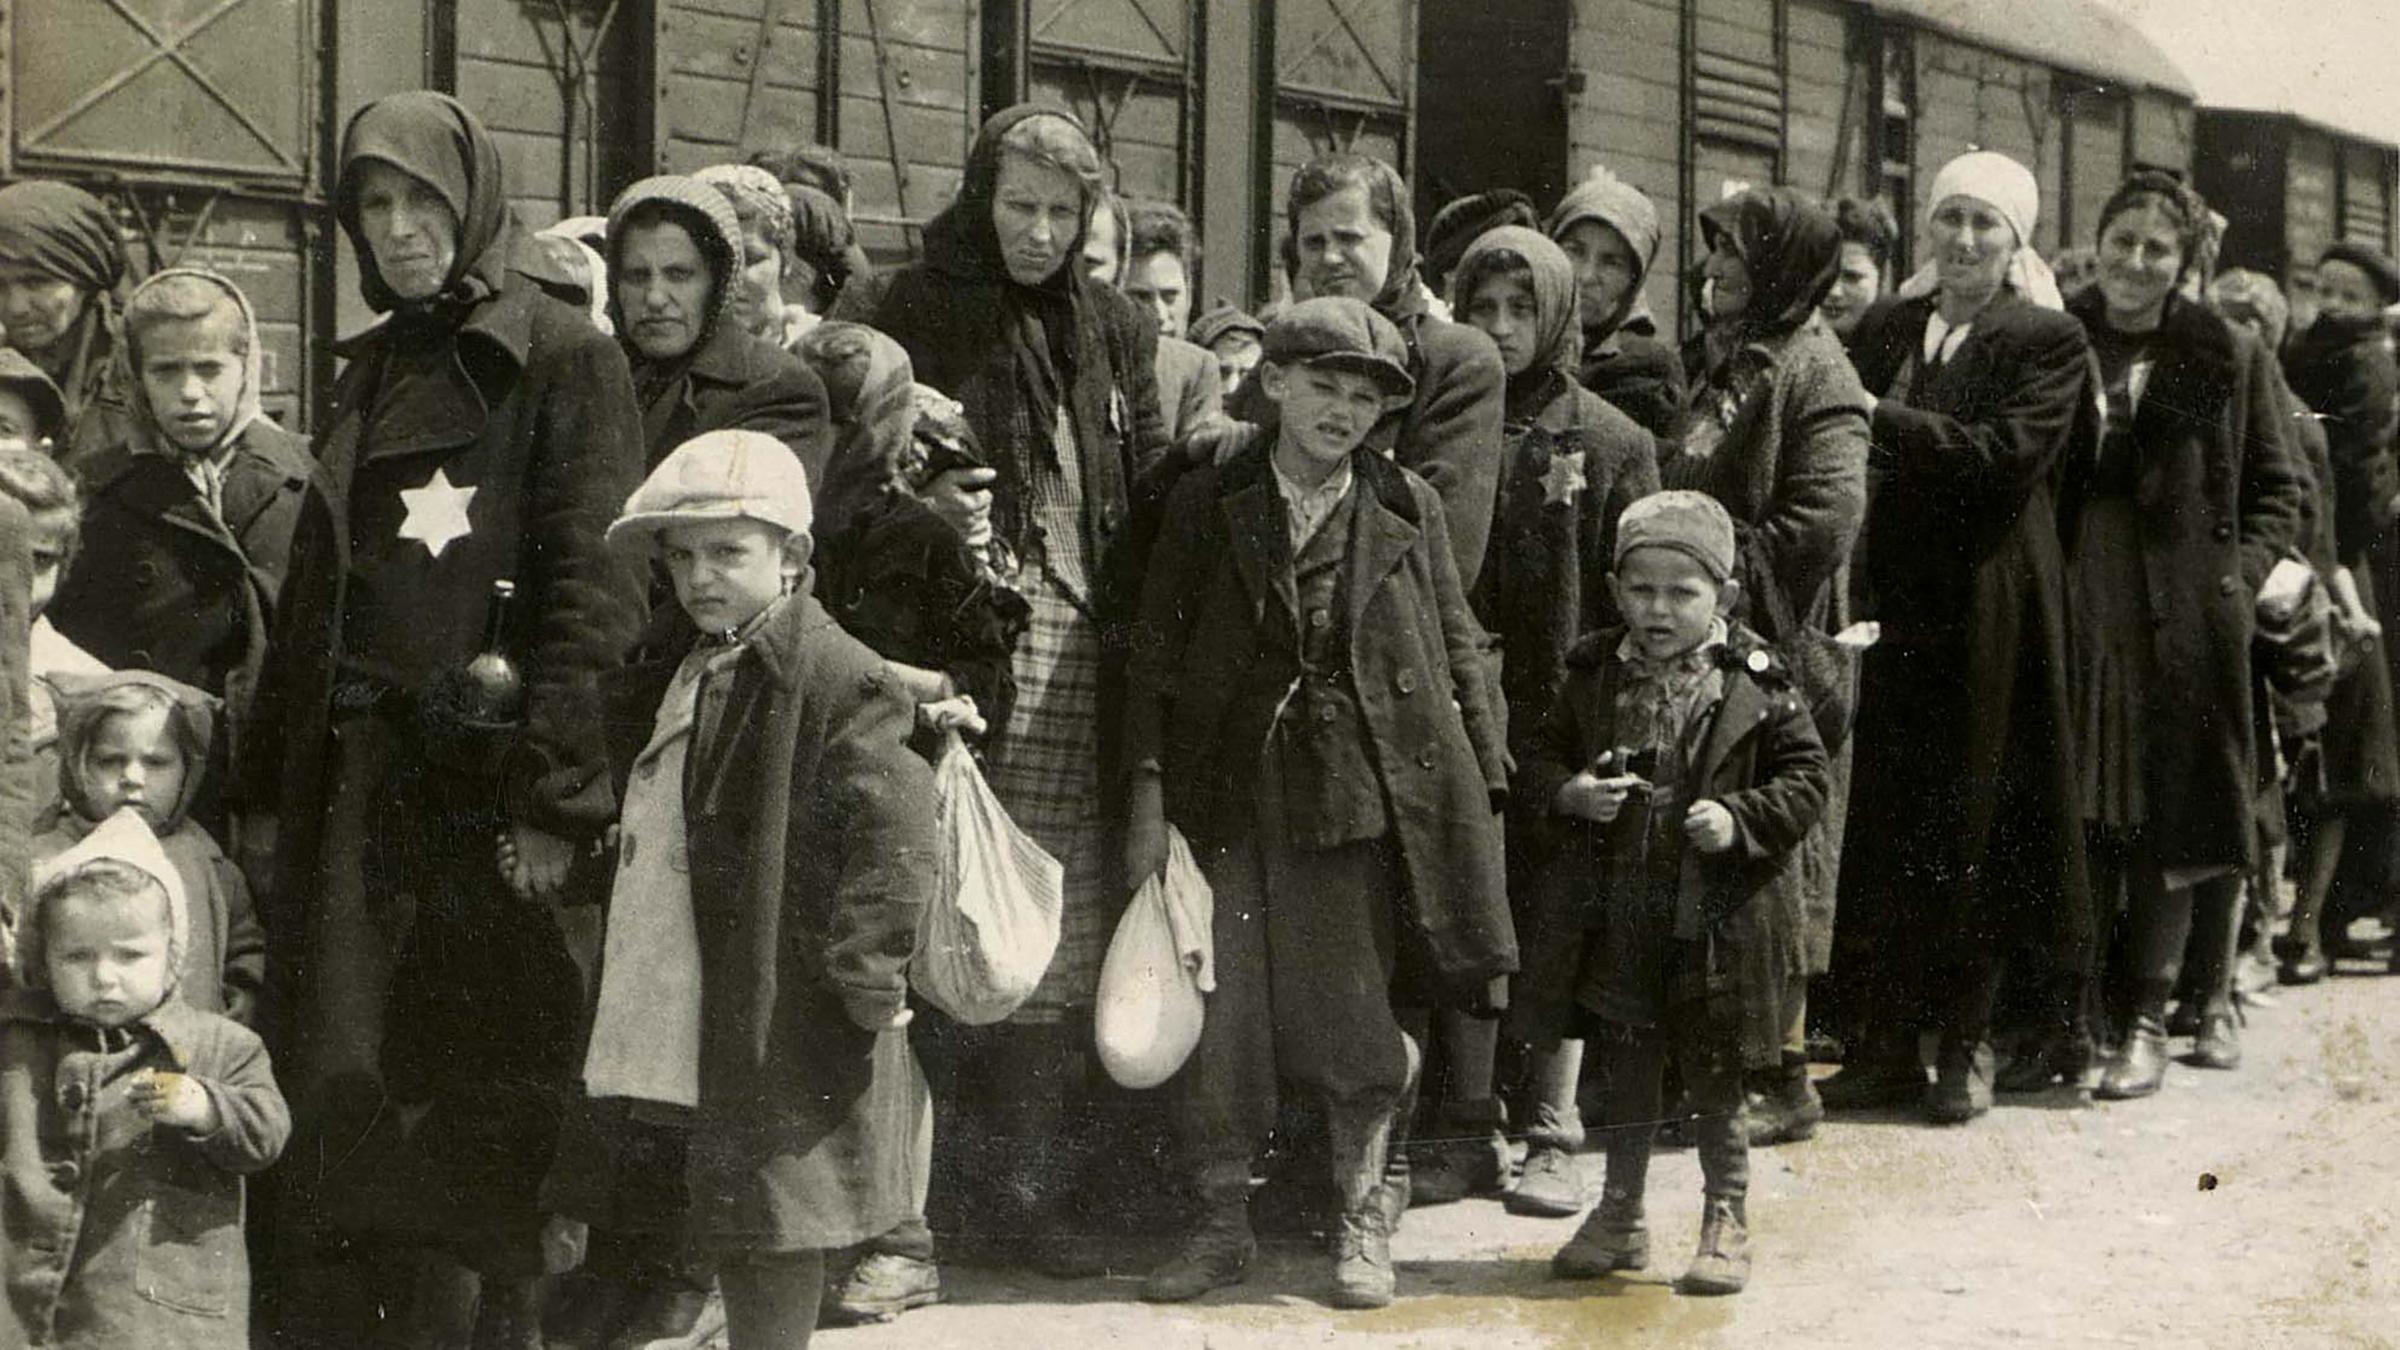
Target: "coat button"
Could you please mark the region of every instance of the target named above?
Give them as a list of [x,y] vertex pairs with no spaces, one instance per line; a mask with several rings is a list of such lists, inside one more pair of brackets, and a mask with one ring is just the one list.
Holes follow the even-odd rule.
[[1434,754],[1429,750],[1420,752],[1417,757],[1417,761],[1421,768],[1430,770],[1435,768],[1436,762]]
[[2220,596],[2231,597],[2237,593],[2237,584],[2236,579],[2230,576],[2225,576],[2220,578],[2218,585]]
[[1309,619],[1310,628],[1318,630],[1322,630],[1330,626],[1330,612],[1321,608],[1311,612]]
[[49,1175],[54,1185],[63,1190],[70,1189],[77,1185],[81,1177],[81,1168],[75,1161],[69,1160],[52,1164],[49,1168]]
[[1413,693],[1416,683],[1413,672],[1409,670],[1403,670],[1395,677],[1395,685],[1399,693],[1403,695]]
[[1333,723],[1337,717],[1337,710],[1333,707],[1329,705],[1320,707],[1319,716],[1320,721],[1329,724]]
[[2220,541],[2228,541],[2233,538],[2234,530],[2231,523],[2220,521],[2213,528],[2214,537]]

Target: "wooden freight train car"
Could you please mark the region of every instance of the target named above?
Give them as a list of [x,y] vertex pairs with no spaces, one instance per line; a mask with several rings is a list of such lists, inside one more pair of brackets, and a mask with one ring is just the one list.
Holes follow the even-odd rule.
[[1688,316],[1682,279],[1700,255],[1694,213],[1743,187],[1787,183],[1819,195],[1882,195],[1914,233],[1919,188],[1947,159],[1972,147],[2005,151],[2033,169],[2044,190],[2036,247],[2089,242],[2098,208],[2132,162],[2186,167],[2193,151],[2193,88],[2170,60],[2122,19],[2087,0],[1516,0],[1500,21],[1486,5],[1428,5],[1420,23],[1420,117],[1429,129],[1415,164],[1421,205],[1493,185],[1514,184],[1551,201],[1595,160],[1604,162],[1655,198],[1667,228],[1648,296],[1660,316]]
[[2395,246],[2395,189],[2400,186],[2400,152],[2391,145],[2285,113],[2207,108],[2199,113],[2194,184],[2229,221],[2219,261],[2275,275],[2304,300],[2313,287],[2314,266],[2326,246],[2338,240],[2358,241],[2389,254]]

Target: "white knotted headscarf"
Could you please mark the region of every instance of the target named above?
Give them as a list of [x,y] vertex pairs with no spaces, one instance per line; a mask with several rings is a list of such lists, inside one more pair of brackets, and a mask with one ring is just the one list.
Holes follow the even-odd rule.
[[[1994,151],[1973,151],[1949,161],[1934,178],[1925,211],[1927,221],[1951,197],[1969,197],[1989,205],[2009,223],[2017,235],[2017,248],[2008,266],[2004,283],[2033,303],[2056,311],[2065,308],[2054,274],[2030,244],[2039,211],[2039,186],[2032,172],[2016,160]],[[1929,261],[1902,284],[1899,294],[1904,298],[1919,298],[1933,293],[1939,287],[1938,266]]]

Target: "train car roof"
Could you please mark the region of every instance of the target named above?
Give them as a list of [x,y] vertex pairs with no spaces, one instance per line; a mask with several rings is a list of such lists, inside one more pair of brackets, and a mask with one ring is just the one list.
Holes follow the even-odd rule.
[[2008,0],[2003,5],[1989,0],[1863,0],[1869,8],[1980,45],[2113,82],[2149,88],[2188,99],[2196,98],[2196,88],[2175,61],[2129,20],[2091,0]]

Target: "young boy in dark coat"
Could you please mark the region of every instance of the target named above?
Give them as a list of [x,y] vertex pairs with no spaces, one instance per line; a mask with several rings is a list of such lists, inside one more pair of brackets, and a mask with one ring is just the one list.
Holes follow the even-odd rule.
[[906,970],[935,874],[932,769],[908,745],[916,704],[876,654],[842,631],[812,594],[807,572],[814,507],[797,457],[763,432],[715,431],[689,441],[662,462],[609,529],[615,547],[660,557],[672,579],[678,607],[658,613],[632,664],[609,677],[611,779],[622,804],[606,946],[583,1073],[601,1148],[565,1148],[545,1190],[555,1248],[572,1249],[575,1223],[608,1222],[686,1242],[717,1266],[732,1350],[804,1348],[818,1317],[824,1254],[887,1232],[914,1207],[913,1164],[920,1099],[907,1039]]
[[1142,596],[1146,636],[1129,673],[1127,874],[1147,877],[1163,869],[1170,820],[1189,838],[1214,891],[1217,981],[1199,1044],[1171,1088],[1182,1095],[1175,1148],[1202,1206],[1184,1250],[1148,1278],[1145,1298],[1179,1302],[1242,1279],[1255,1248],[1246,1207],[1254,1150],[1276,1120],[1279,1080],[1322,1097],[1341,1209],[1332,1299],[1338,1307],[1383,1307],[1394,1296],[1388,1237],[1404,1193],[1384,1180],[1392,1128],[1412,1095],[1424,1018],[1407,1029],[1394,1010],[1476,1004],[1517,959],[1502,883],[1501,832],[1490,802],[1503,782],[1503,754],[1481,631],[1466,606],[1440,496],[1422,479],[1362,445],[1386,410],[1413,393],[1401,331],[1361,300],[1325,296],[1293,306],[1268,330],[1261,388],[1279,403],[1278,430],[1219,464],[1192,469],[1174,486]]
[[1602,1201],[1552,1262],[1558,1276],[1587,1279],[1648,1263],[1643,1190],[1665,1069],[1671,1056],[1693,1103],[1706,1199],[1698,1252],[1678,1287],[1694,1294],[1737,1294],[1747,1281],[1745,1068],[1774,1060],[1776,1037],[1752,1033],[1746,1003],[1774,997],[1775,960],[1767,942],[1771,890],[1787,878],[1796,848],[1824,808],[1829,764],[1811,716],[1778,658],[1751,633],[1726,622],[1736,594],[1734,528],[1723,507],[1701,492],[1667,491],[1636,501],[1619,522],[1613,588],[1628,627],[1589,635],[1569,654],[1570,678],[1529,750],[1517,785],[1547,858],[1528,972],[1512,1010],[1536,1044],[1580,1032],[1607,1058],[1607,1169]]

